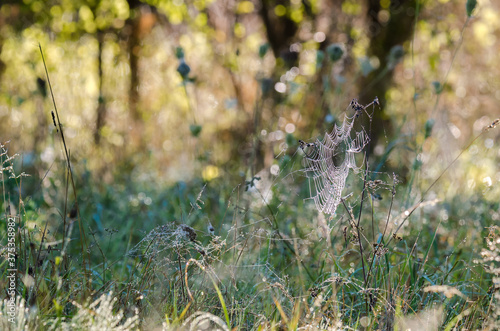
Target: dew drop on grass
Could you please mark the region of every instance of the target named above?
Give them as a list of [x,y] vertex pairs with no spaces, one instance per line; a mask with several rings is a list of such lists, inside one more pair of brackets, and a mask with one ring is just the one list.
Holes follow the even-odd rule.
[[275,165],[277,164],[273,165],[272,165],[270,169],[271,174],[277,176],[279,173],[279,165]]
[[361,326],[366,327],[368,327],[370,322],[370,318],[366,316],[362,316],[364,317],[361,317],[360,322]]

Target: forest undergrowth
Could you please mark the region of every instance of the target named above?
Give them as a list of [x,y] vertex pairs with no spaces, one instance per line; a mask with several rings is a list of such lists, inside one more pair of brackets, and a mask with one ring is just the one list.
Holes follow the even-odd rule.
[[[166,189],[155,188],[153,183],[143,183],[144,189],[136,194],[139,183],[124,183],[119,186],[100,186],[92,176],[78,186],[74,182],[74,169],[68,151],[65,171],[60,174],[65,185],[64,191],[49,188],[52,201],[63,207],[51,212],[43,194],[26,197],[19,193],[30,174],[16,172],[16,162],[21,156],[9,154],[8,144],[1,145],[3,202],[1,207],[10,222],[6,238],[15,245],[2,245],[2,278],[7,280],[12,269],[17,269],[14,285],[14,315],[8,298],[2,304],[2,329],[89,329],[93,330],[164,329],[322,329],[326,330],[377,329],[491,329],[498,327],[498,272],[500,229],[488,221],[499,204],[476,194],[466,210],[462,200],[440,201],[439,197],[429,198],[431,189],[454,163],[450,163],[423,191],[407,195],[411,201],[402,200],[409,188],[397,174],[371,171],[368,153],[369,129],[352,133],[356,119],[376,112],[377,100],[365,107],[354,101],[346,108],[344,121],[335,126],[332,132],[313,142],[298,141],[295,151],[279,158],[278,172],[272,169],[261,171],[244,184],[230,189],[224,181],[180,183]],[[480,226],[475,232],[456,228],[454,217],[478,219]],[[498,124],[497,120],[485,128],[462,152]],[[63,127],[56,118],[54,124],[58,126],[63,144]],[[455,231],[455,241],[446,235],[446,231]]]

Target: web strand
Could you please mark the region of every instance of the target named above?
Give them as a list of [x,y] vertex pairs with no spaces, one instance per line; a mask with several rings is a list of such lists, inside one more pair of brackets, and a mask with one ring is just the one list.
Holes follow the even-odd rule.
[[[366,110],[370,105],[378,104],[378,98],[368,105],[362,107],[355,98],[351,103],[341,125],[335,124],[332,133],[326,133],[322,140],[317,139],[314,143],[306,143],[303,141],[299,141],[300,147],[304,153],[304,167],[303,171],[309,180],[309,185],[310,197],[314,202],[318,211],[330,215],[334,214],[341,201],[342,191],[344,190],[347,178],[351,169],[356,172],[360,169],[356,166],[355,155],[362,152],[370,140],[368,135],[363,128],[358,132],[352,133],[355,120],[364,112],[370,117],[372,116]],[[348,114],[353,110],[354,112],[350,117]]]

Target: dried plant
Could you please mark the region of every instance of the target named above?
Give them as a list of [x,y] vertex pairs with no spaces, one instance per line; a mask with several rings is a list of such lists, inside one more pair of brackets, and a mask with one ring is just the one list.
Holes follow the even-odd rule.
[[24,299],[18,296],[13,303],[8,299],[3,300],[0,305],[0,329],[6,331],[10,331],[33,330],[37,329],[41,325],[38,314],[38,309],[35,307],[29,307]]
[[126,331],[139,329],[139,318],[137,308],[131,317],[126,317],[122,309],[115,311],[115,307],[117,299],[113,297],[112,293],[102,295],[94,301],[81,305],[73,301],[73,305],[77,307],[77,313],[70,318],[57,318],[47,321],[45,324],[48,330],[79,330],[102,331]]
[[481,253],[482,259],[480,262],[484,265],[485,271],[492,275],[492,279],[493,283],[490,290],[491,292],[491,298],[488,313],[488,319],[487,324],[488,330],[496,330],[500,329],[500,226],[493,226],[489,228],[489,236],[486,238],[487,248],[483,249]]

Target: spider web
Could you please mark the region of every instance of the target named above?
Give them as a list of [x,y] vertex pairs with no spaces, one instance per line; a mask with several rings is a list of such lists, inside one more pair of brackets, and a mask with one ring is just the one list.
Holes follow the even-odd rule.
[[[342,125],[335,124],[332,133],[326,133],[322,140],[317,139],[312,143],[306,143],[299,140],[300,146],[304,153],[304,172],[309,181],[310,199],[314,200],[317,210],[325,214],[331,215],[334,214],[342,198],[342,192],[345,187],[347,178],[351,169],[355,172],[360,171],[356,165],[355,154],[360,153],[369,142],[370,138],[363,128],[360,131],[352,133],[355,120],[364,112],[371,118],[371,114],[366,111],[367,107],[378,103],[377,97],[373,102],[365,106],[360,105],[356,99],[352,100],[344,117]],[[353,114],[349,116],[350,110],[354,110]]]

